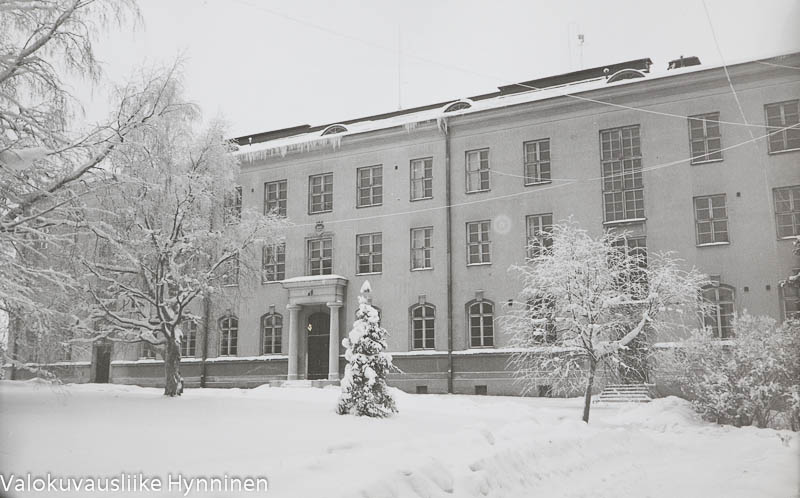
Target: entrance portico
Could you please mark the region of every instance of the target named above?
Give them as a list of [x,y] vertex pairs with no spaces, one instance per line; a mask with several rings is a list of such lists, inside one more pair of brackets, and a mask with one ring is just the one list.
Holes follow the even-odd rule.
[[323,373],[317,371],[320,366],[324,367],[324,359],[317,356],[309,358],[309,352],[318,355],[322,331],[318,328],[325,323],[325,315],[328,314],[328,337],[327,380],[339,380],[340,321],[339,312],[344,305],[347,282],[346,278],[336,275],[298,277],[284,280],[282,284],[289,294],[289,303],[287,307],[289,314],[289,322],[288,380],[304,379]]

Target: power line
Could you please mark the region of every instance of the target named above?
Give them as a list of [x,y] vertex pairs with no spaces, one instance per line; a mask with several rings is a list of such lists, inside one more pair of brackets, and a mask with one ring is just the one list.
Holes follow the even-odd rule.
[[[445,209],[449,207],[454,208],[519,197],[559,188],[577,183],[587,183],[595,181],[603,181],[603,176],[580,179],[559,179],[553,181],[562,181],[563,183],[546,186],[530,190],[525,190],[504,195],[479,199],[446,205],[435,206],[399,212],[351,218],[326,220],[324,224],[332,224],[356,222],[377,219],[382,219],[397,216],[402,216]],[[691,157],[643,168],[641,172],[649,172],[674,166],[691,161]],[[720,151],[730,150],[766,138],[783,130],[778,130],[725,148]],[[315,226],[317,222],[311,223],[294,224],[289,228],[306,228]],[[792,129],[800,127],[799,123],[785,128]],[[511,177],[516,175],[506,174]]]
[[[340,32],[306,20],[291,16],[285,13],[250,3],[245,0],[233,0],[239,3],[250,7],[254,9],[263,11],[278,17],[325,32],[332,35],[340,37],[401,56],[405,55],[427,63],[489,79],[495,82],[499,80],[508,82],[508,84],[538,91],[544,89],[541,88],[498,77],[459,66],[435,60],[415,54],[406,52],[349,34]],[[683,119],[687,119],[687,116],[640,108],[599,100],[565,92],[557,95],[608,106],[652,114]],[[759,126],[746,123],[720,121],[718,123],[739,126]]]

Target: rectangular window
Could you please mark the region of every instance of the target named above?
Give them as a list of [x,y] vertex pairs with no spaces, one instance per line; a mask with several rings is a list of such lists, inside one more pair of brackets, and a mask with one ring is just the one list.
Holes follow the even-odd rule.
[[484,191],[488,191],[490,187],[489,154],[489,149],[484,149],[480,150],[468,151],[466,153],[466,188],[467,193]]
[[357,266],[359,274],[374,273],[382,273],[382,233],[372,233],[357,235]]
[[767,124],[767,129],[769,136],[769,152],[772,153],[793,150],[800,150],[800,126],[798,126],[799,116],[798,117],[800,100],[791,101],[769,104],[765,105],[765,109]]
[[382,165],[359,168],[357,170],[357,188],[358,194],[357,203],[357,207],[367,207],[381,205],[383,192],[382,187]]
[[141,345],[140,354],[140,358],[145,359],[158,359],[158,356],[156,346],[148,342],[143,342]]
[[424,159],[415,159],[410,162],[410,197],[411,201],[433,198],[432,183],[432,158],[426,158]]
[[238,253],[220,265],[219,267],[222,273],[221,280],[223,286],[237,286],[239,282],[239,272],[240,266]]
[[600,131],[605,221],[611,222],[645,218],[644,211],[642,167],[639,125]]
[[224,223],[230,225],[239,223],[241,219],[242,207],[242,186],[237,186],[234,191],[226,195],[224,201]]
[[539,183],[550,182],[551,178],[550,157],[550,143],[549,139],[543,139],[524,143],[524,169],[525,185],[531,185]]
[[422,228],[411,228],[411,270],[432,269],[432,239],[433,227],[424,227]]
[[264,214],[274,213],[280,216],[286,216],[287,202],[287,180],[280,180],[282,181],[268,182],[264,184]]
[[268,244],[264,246],[262,254],[262,283],[273,282],[279,281],[285,279],[285,251],[286,247],[285,242],[277,244]]
[[313,175],[309,177],[309,214],[319,213],[332,211],[333,207],[333,173],[325,173],[327,174]]
[[182,357],[193,357],[196,353],[196,347],[198,324],[193,321],[185,321],[182,328],[183,336],[180,347],[180,352]]
[[[796,285],[792,285],[788,284],[782,286],[782,294],[785,319],[800,319],[800,287]],[[792,274],[796,274],[800,273],[800,269],[795,268]]]
[[691,163],[695,164],[712,161],[717,161],[722,159],[721,144],[721,137],[719,123],[719,112],[705,114],[692,116],[689,117],[689,129],[691,153]]
[[549,252],[552,247],[552,226],[553,218],[552,213],[545,213],[547,214],[530,215],[526,217],[527,235],[527,258],[534,258]]
[[777,188],[773,190],[778,238],[788,238],[796,236],[800,236],[800,185],[794,186]]
[[728,243],[728,225],[725,194],[697,197],[694,199],[696,226],[697,244],[700,245],[720,243]]
[[332,238],[322,238],[320,239],[313,239],[308,241],[308,274],[313,276],[316,275],[328,275],[332,273]]
[[490,221],[485,221],[471,222],[467,223],[467,251],[468,265],[479,264],[487,264],[491,262],[490,253],[490,242],[489,237],[490,225]]

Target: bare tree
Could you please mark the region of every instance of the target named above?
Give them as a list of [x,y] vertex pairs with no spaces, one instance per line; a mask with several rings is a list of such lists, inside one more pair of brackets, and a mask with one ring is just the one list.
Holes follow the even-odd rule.
[[[193,312],[193,303],[238,281],[240,268],[266,243],[274,243],[281,235],[284,218],[241,209],[241,190],[237,188],[238,164],[220,126],[214,125],[199,133],[195,132],[197,113],[193,106],[175,104],[172,112],[127,136],[126,142],[110,156],[110,173],[118,179],[109,189],[95,198],[97,219],[89,224],[92,235],[90,243],[100,248],[96,256],[80,258],[87,272],[85,285],[92,298],[89,318],[105,322],[100,331],[90,331],[87,336],[93,340],[102,337],[118,341],[146,343],[160,352],[165,362],[165,396],[179,395],[183,387],[179,369],[183,325],[200,318]],[[173,86],[169,99],[179,103],[179,89]]]
[[551,248],[531,247],[533,255],[526,264],[512,267],[510,271],[522,279],[524,288],[503,321],[504,326],[513,336],[512,342],[517,350],[512,359],[518,377],[529,390],[544,379],[557,392],[568,392],[581,385],[585,392],[583,420],[588,423],[592,393],[599,365],[608,365],[614,368],[632,368],[630,355],[625,354],[645,333],[654,334],[684,326],[687,318],[692,325],[698,325],[696,311],[701,307],[700,290],[707,280],[697,270],[682,270],[680,261],[667,254],[647,255],[643,248],[629,247],[625,234],[607,233],[595,239],[571,221],[553,226]]

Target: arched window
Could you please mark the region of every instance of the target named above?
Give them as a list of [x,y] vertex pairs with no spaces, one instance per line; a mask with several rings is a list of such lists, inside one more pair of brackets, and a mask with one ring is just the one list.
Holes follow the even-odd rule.
[[734,299],[734,290],[732,287],[723,285],[705,287],[702,292],[704,300],[710,305],[703,318],[703,323],[704,327],[710,328],[714,337],[723,339],[733,337]]
[[181,326],[183,337],[180,346],[180,352],[182,357],[193,357],[196,353],[196,345],[198,325],[195,321],[188,320],[186,321],[182,321]]
[[261,316],[262,354],[281,354],[282,327],[282,315],[275,313],[271,313]]
[[551,296],[538,296],[533,298],[528,299],[526,303],[526,315],[530,321],[531,331],[535,342],[540,343],[552,343],[556,341],[557,337],[556,333],[555,310],[555,299]]
[[472,104],[467,101],[462,100],[450,104],[442,111],[446,113],[458,111],[471,108]]
[[221,340],[219,356],[237,356],[238,328],[238,319],[234,316],[227,316],[219,319],[219,324]]
[[321,136],[343,133],[348,131],[344,125],[339,124],[335,124],[329,126],[322,131]]
[[421,303],[410,307],[410,315],[412,334],[412,349],[435,349],[434,331],[435,329],[435,307],[427,303]]
[[478,300],[467,303],[467,319],[469,324],[470,336],[470,347],[493,347],[494,343],[493,312],[494,306],[492,302],[487,300]]

